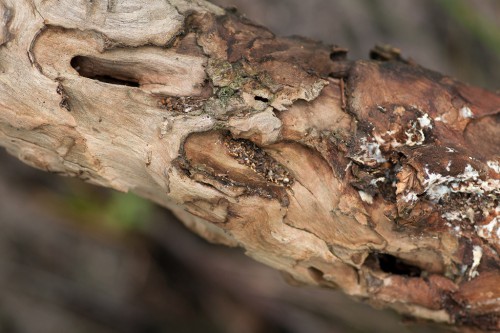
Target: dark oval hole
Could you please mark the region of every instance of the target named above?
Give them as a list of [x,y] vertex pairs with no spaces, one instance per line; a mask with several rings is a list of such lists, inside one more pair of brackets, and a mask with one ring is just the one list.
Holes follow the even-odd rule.
[[310,267],[309,266],[308,271],[310,275],[313,279],[315,281],[318,283],[320,283],[324,281],[323,277],[324,273],[320,270],[314,267]]
[[71,66],[83,77],[110,84],[134,87],[141,87],[137,79],[127,77],[118,71],[116,65],[104,60],[90,57],[80,56],[75,56],[71,61]]
[[395,256],[389,254],[381,253],[371,253],[365,261],[365,265],[372,268],[382,270],[383,272],[390,273],[395,275],[399,275],[413,277],[418,277],[422,274],[422,269],[414,265],[412,265]]
[[333,61],[342,61],[347,59],[347,57],[348,49],[337,46],[334,46],[330,54],[330,59]]
[[268,103],[269,101],[269,99],[264,97],[259,96],[255,96],[254,99],[257,101],[261,101],[265,103]]

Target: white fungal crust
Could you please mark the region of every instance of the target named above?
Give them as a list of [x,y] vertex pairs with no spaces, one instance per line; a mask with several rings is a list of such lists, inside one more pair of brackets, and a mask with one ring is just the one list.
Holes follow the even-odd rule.
[[473,262],[470,269],[469,274],[469,278],[472,279],[480,275],[477,271],[477,268],[480,264],[483,253],[482,247],[478,246],[474,246],[472,250]]
[[358,191],[359,194],[362,201],[369,204],[373,204],[373,197],[369,194],[363,191]]
[[423,184],[426,187],[424,191],[430,199],[436,202],[443,198],[451,193],[473,194],[496,200],[500,195],[500,180],[491,178],[484,180],[479,177],[479,172],[468,163],[463,172],[454,176],[448,175],[444,176],[438,173],[434,173],[425,168],[426,178]]
[[[440,174],[431,172],[426,168],[426,178],[424,182],[426,196],[435,203],[439,203],[442,210],[441,217],[447,221],[449,226],[455,231],[459,231],[463,228],[475,230],[478,236],[488,240],[492,244],[500,247],[498,232],[492,230],[497,230],[496,216],[498,208],[497,206],[500,195],[500,180],[489,178],[485,180],[481,178],[478,172],[468,163],[463,172],[457,175],[452,176],[450,175],[444,176]],[[487,225],[480,224],[482,221],[487,221],[493,218]]]
[[500,174],[500,162],[496,161],[487,161],[487,164],[489,168],[495,172],[495,173]]
[[359,150],[356,155],[353,156],[352,159],[362,164],[373,165],[383,163],[387,161],[387,160],[382,153],[379,142],[371,142],[366,138],[361,138],[359,148]]
[[500,247],[500,205],[496,210],[498,216],[494,216],[487,224],[479,225],[475,225],[475,229],[478,235],[489,243],[498,247]]
[[[474,286],[474,295],[480,294],[479,285],[485,287],[499,276],[487,274],[497,262],[500,245],[496,239],[496,208],[500,195],[500,179],[495,171],[497,167],[495,163],[486,163],[483,156],[491,156],[492,162],[499,152],[496,138],[489,138],[490,134],[498,132],[496,120],[500,99],[496,94],[490,102],[477,95],[479,91],[417,67],[408,72],[397,62],[375,64],[360,62],[351,69],[348,84],[348,111],[354,114],[359,123],[356,139],[349,148],[349,158],[354,162],[348,179],[363,202],[364,192],[373,197],[373,204],[365,205],[365,209],[371,213],[377,211],[384,218],[393,219],[393,228],[403,230],[414,230],[413,239],[418,239],[429,232],[442,241],[443,249],[455,243],[452,256],[444,261],[457,263],[461,266],[445,265],[449,277],[453,276]],[[408,256],[404,258],[421,264],[425,259]],[[389,283],[383,285],[393,287],[396,280],[392,275]],[[395,202],[395,207],[387,208],[387,202]],[[458,302],[465,301],[459,297],[451,296]],[[487,290],[497,290],[490,284]],[[400,251],[396,257],[403,258]]]
[[473,118],[474,116],[474,115],[471,109],[467,106],[463,106],[460,110],[460,116],[465,119],[469,118]]
[[[405,147],[416,147],[424,145],[427,139],[424,131],[433,129],[432,121],[429,115],[420,111],[418,111],[424,114],[414,120],[410,120],[406,126],[395,124],[391,126],[391,129],[384,132],[380,132],[376,129],[373,130],[372,135],[376,142],[382,147],[385,152],[398,148]],[[395,112],[406,112],[405,108],[401,106],[395,107]]]
[[417,119],[419,123],[421,128],[433,128],[431,119],[427,113],[425,113],[424,116],[417,118]]

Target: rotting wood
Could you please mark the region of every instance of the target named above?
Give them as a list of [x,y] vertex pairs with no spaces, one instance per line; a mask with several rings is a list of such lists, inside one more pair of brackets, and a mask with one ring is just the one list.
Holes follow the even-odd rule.
[[381,47],[371,53],[380,61],[348,61],[345,49],[299,38],[280,38],[236,14],[202,1],[152,0],[146,4],[138,0],[77,2],[66,0],[1,0],[0,5],[2,28],[0,32],[0,142],[9,152],[30,165],[122,191],[132,191],[173,210],[192,230],[211,241],[245,248],[248,255],[286,273],[290,278],[305,284],[339,288],[354,297],[422,319],[487,330],[500,330],[499,256],[500,246],[500,95],[461,83],[406,61],[393,49]]

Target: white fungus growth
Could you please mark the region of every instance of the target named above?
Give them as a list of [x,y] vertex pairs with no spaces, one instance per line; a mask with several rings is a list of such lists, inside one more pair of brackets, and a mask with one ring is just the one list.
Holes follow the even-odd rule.
[[451,212],[447,212],[441,215],[441,217],[449,221],[460,221],[464,218],[462,218],[462,214],[458,211],[455,211]]
[[425,170],[427,177],[423,185],[426,186],[425,191],[430,199],[437,202],[438,201],[447,194],[449,194],[450,190],[446,184],[449,182],[448,176],[443,176],[439,174],[430,172],[426,166]]
[[[395,137],[398,132],[397,130],[389,130],[384,133],[380,133],[374,132],[373,137],[378,145],[381,146],[386,145],[388,142],[392,148],[396,148],[405,145],[411,147],[424,145],[426,138],[423,130],[427,128],[433,128],[432,124],[432,120],[426,112],[424,115],[409,123],[410,127],[404,131],[406,138],[404,141]],[[401,108],[397,110],[404,110],[404,108]]]
[[446,147],[447,152],[450,153],[454,153],[457,151],[455,149],[448,147]]
[[452,163],[452,161],[449,161],[446,167],[446,171],[450,172],[450,168]]
[[412,192],[406,193],[408,194],[403,195],[402,199],[406,202],[410,202],[412,203],[417,201],[418,199],[418,197],[416,193],[411,191]]
[[437,202],[438,201],[442,198],[451,193],[451,191],[448,185],[435,185],[437,186],[432,186],[427,190],[427,194],[430,199]]
[[425,135],[423,130],[427,128],[432,128],[432,122],[428,114],[426,113],[421,117],[417,118],[417,122],[414,121],[410,122],[411,128],[405,131],[406,139],[405,145],[412,147],[413,146],[418,146],[423,145],[426,139]]
[[474,116],[473,112],[472,111],[469,107],[465,106],[460,109],[460,116],[463,118],[473,118]]
[[426,113],[421,117],[417,119],[422,129],[423,128],[432,128],[432,125],[431,120],[428,114]]
[[388,130],[390,131],[386,131],[384,134],[374,133],[373,132],[373,136],[376,141],[379,145],[384,145],[387,143],[386,140],[381,136],[388,136],[392,139],[390,143],[390,145],[392,148],[396,148],[401,146],[403,145],[394,138],[393,139],[393,135],[397,134],[397,131],[393,130]]
[[491,220],[488,224],[475,227],[478,235],[483,238],[487,239],[491,239],[495,237],[496,235],[497,240],[500,241],[500,217],[497,216]]
[[469,278],[473,279],[474,278],[480,274],[477,271],[477,267],[478,267],[482,258],[483,252],[481,247],[476,245],[477,246],[474,246],[472,251],[473,257],[473,262],[469,272]]
[[360,153],[356,156],[353,157],[354,160],[363,164],[366,164],[371,162],[382,163],[386,162],[387,160],[383,155],[380,148],[380,144],[376,142],[368,142],[366,138],[361,138]]
[[369,204],[373,204],[373,196],[363,191],[358,191],[358,192],[360,196],[361,200]]
[[496,161],[487,161],[487,163],[488,167],[497,173],[500,174],[500,163]]
[[457,176],[458,178],[462,178],[466,180],[471,179],[475,180],[479,177],[479,173],[469,164],[465,167],[463,174]]
[[379,182],[383,182],[382,183],[387,179],[384,177],[378,177],[380,178],[373,179],[370,181],[370,185],[377,186],[378,181]]
[[412,127],[409,130],[405,131],[406,138],[406,142],[404,144],[410,147],[422,145],[425,141],[425,135],[423,131],[422,127],[417,129],[417,123],[415,122],[411,122]]
[[435,122],[440,122],[447,123],[447,121],[442,117],[444,116],[439,116],[435,118],[434,119]]
[[451,193],[466,193],[471,194],[496,196],[500,195],[500,180],[496,179],[491,179],[483,180],[479,178],[479,172],[473,168],[469,163],[465,168],[463,173],[453,176],[448,175],[444,176],[438,173],[433,173],[429,171],[428,167],[425,168],[426,178],[423,184],[425,187],[425,191],[430,199],[436,202]]

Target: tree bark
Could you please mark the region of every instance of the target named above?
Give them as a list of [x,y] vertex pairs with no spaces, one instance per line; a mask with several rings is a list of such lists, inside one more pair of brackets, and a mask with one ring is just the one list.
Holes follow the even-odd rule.
[[300,38],[280,38],[231,11],[226,11],[201,0],[152,0],[145,4],[139,0],[76,1],[62,0],[0,0],[0,144],[24,162],[44,170],[81,178],[89,182],[123,191],[132,191],[171,209],[191,229],[212,242],[243,247],[248,255],[281,271],[298,283],[336,288],[376,306],[391,307],[404,314],[463,327],[500,330],[500,201],[500,95],[471,87],[402,59],[396,49],[375,48],[371,61],[348,61],[345,49]]

